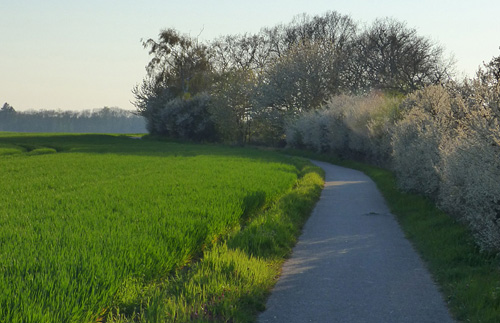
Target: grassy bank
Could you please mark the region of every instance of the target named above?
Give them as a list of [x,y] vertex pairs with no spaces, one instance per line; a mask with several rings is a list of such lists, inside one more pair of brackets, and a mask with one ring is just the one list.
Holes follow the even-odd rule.
[[457,320],[465,322],[500,322],[500,280],[499,259],[494,255],[482,252],[476,246],[469,231],[452,217],[439,210],[430,200],[419,196],[398,191],[395,176],[387,170],[356,162],[342,160],[332,157],[300,151],[288,151],[290,153],[328,162],[342,166],[362,171],[373,179],[384,196],[392,212],[396,217],[407,237],[412,243],[426,263],[434,278],[440,288],[451,311]]
[[150,140],[134,140],[124,136],[84,135],[42,135],[5,133],[0,136],[0,322],[60,322],[133,321],[153,322],[220,319],[253,320],[274,280],[280,263],[289,250],[301,225],[318,197],[322,181],[317,168],[312,168],[302,159],[249,149],[169,143]]

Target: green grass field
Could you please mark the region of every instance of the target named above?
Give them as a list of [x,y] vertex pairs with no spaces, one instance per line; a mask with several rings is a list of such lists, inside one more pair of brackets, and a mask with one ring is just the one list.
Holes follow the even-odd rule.
[[[319,194],[322,181],[317,169],[309,167],[304,160],[256,150],[213,146],[190,145],[149,140],[135,140],[125,136],[85,135],[64,135],[0,133],[0,322],[15,322],[182,321],[186,319],[226,319],[239,316],[238,321],[252,321],[272,283],[282,262]],[[243,276],[241,265],[249,272]],[[300,212],[293,218],[287,217],[294,212]]]

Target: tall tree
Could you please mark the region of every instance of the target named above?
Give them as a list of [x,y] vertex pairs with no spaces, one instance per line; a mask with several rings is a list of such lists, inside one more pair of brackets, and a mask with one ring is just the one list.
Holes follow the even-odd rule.
[[[179,120],[181,115],[189,115],[189,111],[182,110],[193,108],[191,112],[198,115],[192,117],[196,120],[207,113],[207,99],[203,97],[185,104],[178,102],[168,105],[175,100],[189,100],[207,91],[211,85],[212,67],[208,48],[196,39],[181,34],[172,28],[160,32],[158,40],[149,39],[143,42],[143,46],[148,49],[152,58],[146,68],[147,74],[141,85],[134,86],[133,92],[138,113],[146,118],[148,130],[153,133],[163,133],[165,128],[162,123],[166,116]],[[174,107],[167,112],[163,111],[167,106]],[[173,115],[176,113],[180,114],[178,119]]]
[[200,43],[195,39],[180,34],[174,29],[162,30],[159,36],[159,41],[149,39],[142,43],[144,47],[149,49],[149,54],[153,56],[147,67],[148,76],[156,77],[157,81],[167,87],[177,96],[193,95],[203,91],[207,88],[208,78],[211,67],[208,56],[208,50],[206,46]]
[[141,85],[135,86],[133,90],[136,100],[134,103],[141,114],[146,113],[149,108],[148,103],[161,96],[168,94],[174,97],[188,98],[207,89],[209,82],[211,67],[209,60],[207,47],[202,44],[199,44],[197,40],[180,34],[175,29],[168,29],[160,32],[158,41],[150,39],[143,42],[143,47],[149,50],[149,53],[152,57],[146,68],[147,74]]
[[317,108],[324,104],[328,98],[343,91],[345,86],[345,76],[347,69],[347,61],[356,38],[356,25],[349,16],[342,15],[336,12],[328,12],[321,16],[298,15],[289,25],[279,25],[271,29],[264,29],[262,33],[270,44],[271,52],[274,58],[261,75],[260,88],[258,99],[261,108],[272,108],[290,115]]
[[436,84],[447,80],[451,75],[452,62],[443,59],[443,48],[435,44],[427,38],[418,35],[416,30],[408,27],[404,23],[389,18],[376,20],[371,27],[361,34],[350,63],[351,85],[354,91],[377,89],[400,92],[406,94],[430,84]]

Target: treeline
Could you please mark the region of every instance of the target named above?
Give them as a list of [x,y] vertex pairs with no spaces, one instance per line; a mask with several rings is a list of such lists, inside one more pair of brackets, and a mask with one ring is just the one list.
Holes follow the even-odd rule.
[[319,16],[300,15],[290,23],[262,29],[258,34],[229,35],[204,43],[171,29],[161,31],[158,40],[149,39],[142,44],[153,57],[147,67],[147,76],[134,90],[138,112],[146,118],[149,132],[179,138],[202,141],[221,141],[231,143],[259,143],[277,145],[285,143],[285,123],[305,112],[320,108],[334,95],[366,93],[375,89],[391,93],[409,93],[430,84],[436,84],[449,79],[451,64],[443,58],[443,49],[401,22],[391,19],[380,19],[364,29],[350,17],[336,12],[329,12]]
[[129,111],[116,108],[105,107],[97,110],[71,111],[44,110],[36,111],[18,112],[6,102],[0,110],[0,131],[29,132],[49,132],[84,133],[146,133],[145,122],[144,118]]
[[482,249],[500,251],[500,56],[485,64],[473,79],[457,80],[452,77],[453,63],[443,57],[443,49],[404,24],[393,19],[380,19],[363,28],[348,17],[334,11],[318,16],[299,15],[291,23],[263,29],[257,34],[229,35],[204,43],[171,29],[161,31],[158,40],[150,39],[142,43],[152,56],[145,79],[133,89],[139,114],[146,118],[149,133],[197,141],[218,141],[226,143],[280,145],[336,154],[341,157],[369,161],[394,170],[402,189],[426,195],[454,217],[468,224]]

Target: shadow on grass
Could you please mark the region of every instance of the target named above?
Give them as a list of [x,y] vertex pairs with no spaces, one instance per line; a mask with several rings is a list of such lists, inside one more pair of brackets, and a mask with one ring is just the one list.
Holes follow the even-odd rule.
[[[115,304],[120,313],[127,312],[129,318],[139,316],[148,322],[179,321],[197,321],[254,322],[259,311],[264,311],[267,297],[278,276],[281,264],[289,254],[303,226],[320,195],[323,182],[323,171],[303,159],[295,159],[300,176],[294,188],[285,193],[276,201],[267,202],[265,193],[259,191],[248,194],[242,201],[245,215],[244,223],[239,230],[232,232],[228,236],[205,249],[199,259],[188,268],[167,279],[156,286],[136,288],[144,293],[131,292],[134,288],[126,288],[123,294],[136,294],[129,303],[122,301]],[[126,320],[114,319],[109,322],[130,322]]]
[[[301,170],[302,174],[297,187],[283,196],[267,211],[251,221],[246,227],[228,240],[227,244],[229,248],[242,250],[252,257],[268,259],[282,259],[287,257],[290,253],[303,226],[319,197],[322,188],[317,181],[317,178],[321,178],[325,175],[320,168],[311,166],[304,166]],[[312,180],[314,177],[316,181]]]

